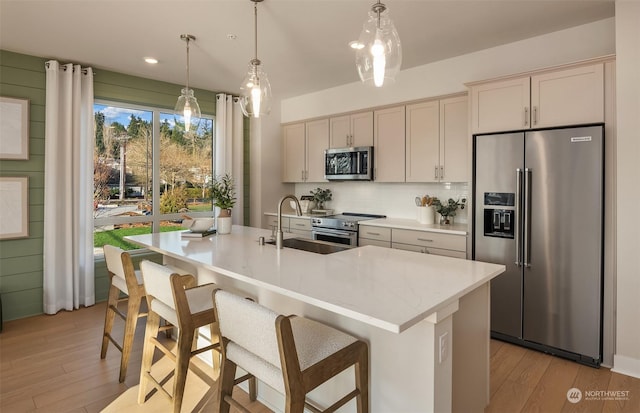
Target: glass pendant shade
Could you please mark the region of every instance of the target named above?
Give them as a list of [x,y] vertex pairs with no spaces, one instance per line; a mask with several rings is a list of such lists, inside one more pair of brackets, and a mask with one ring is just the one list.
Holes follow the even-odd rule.
[[259,61],[256,64],[255,60],[249,64],[248,71],[240,87],[240,93],[241,97],[240,102],[242,111],[245,116],[258,118],[262,115],[270,114],[272,98],[270,82]]
[[[193,90],[189,88],[189,66],[190,62],[189,57],[189,41],[195,41],[195,36],[188,34],[181,34],[180,39],[186,42],[186,59],[187,79],[185,88],[181,88],[181,93],[175,106],[174,110],[177,114],[174,118],[176,128],[187,134],[192,134],[197,132],[200,123],[201,115],[201,111]],[[182,122],[180,122],[179,116],[182,115]]]
[[369,12],[369,19],[363,26],[359,39],[359,43],[365,46],[356,52],[356,64],[359,75],[362,81],[367,84],[372,84],[377,87],[393,82],[400,69],[402,57],[401,43],[396,29],[386,9],[377,13],[376,7],[379,3]]
[[[174,109],[177,115],[182,115],[184,124],[184,132],[189,133],[195,133],[198,129],[201,117],[201,111],[193,90],[188,88],[183,88]],[[179,122],[176,122],[176,126],[179,127]]]

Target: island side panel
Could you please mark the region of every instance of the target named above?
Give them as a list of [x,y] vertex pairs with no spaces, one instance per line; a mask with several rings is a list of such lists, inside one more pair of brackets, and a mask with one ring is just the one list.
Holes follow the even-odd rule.
[[453,389],[452,412],[457,413],[482,413],[489,403],[490,391],[489,375],[490,371],[490,300],[490,285],[486,283],[463,297],[459,301],[459,310],[453,314]]

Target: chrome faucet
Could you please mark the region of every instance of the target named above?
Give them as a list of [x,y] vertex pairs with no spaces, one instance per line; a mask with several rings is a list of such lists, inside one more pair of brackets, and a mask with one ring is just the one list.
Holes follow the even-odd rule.
[[296,206],[296,212],[298,216],[301,216],[302,214],[301,208],[298,199],[293,195],[286,195],[278,202],[277,215],[277,221],[276,242],[276,246],[279,250],[283,248],[283,234],[281,222],[282,220],[282,207],[283,203],[287,198],[291,199],[295,202]]

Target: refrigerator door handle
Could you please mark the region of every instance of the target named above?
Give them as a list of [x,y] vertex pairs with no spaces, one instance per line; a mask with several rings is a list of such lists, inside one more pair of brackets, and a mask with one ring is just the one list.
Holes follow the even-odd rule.
[[524,175],[524,226],[523,224],[524,232],[524,267],[531,267],[531,196],[531,178],[532,170],[529,168],[525,168]]
[[514,236],[515,240],[516,255],[516,259],[515,263],[518,267],[522,265],[521,248],[520,238],[521,218],[522,187],[522,171],[519,167],[516,170],[516,189],[515,212],[515,232]]

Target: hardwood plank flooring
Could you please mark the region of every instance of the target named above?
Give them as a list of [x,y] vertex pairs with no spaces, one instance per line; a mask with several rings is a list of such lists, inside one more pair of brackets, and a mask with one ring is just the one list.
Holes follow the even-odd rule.
[[[165,411],[168,407],[158,407],[164,398],[157,396],[140,407],[136,401],[145,324],[143,318],[138,325],[128,372],[125,383],[118,383],[119,361],[120,353],[111,345],[105,360],[99,358],[105,303],[72,312],[61,312],[54,316],[44,315],[6,322],[0,337],[0,411],[4,413],[38,412],[55,413],[91,413],[116,411],[137,412]],[[491,364],[490,403],[484,413],[512,413],[527,412],[550,413],[562,412],[617,413],[640,413],[640,379],[613,373],[607,368],[596,369],[500,341],[492,340],[490,350]],[[198,397],[207,396],[203,401],[195,401],[191,404],[199,411],[212,411],[211,393],[198,393]],[[582,400],[576,404],[567,401],[567,391],[574,387],[582,391]],[[257,401],[248,407],[255,413],[266,413],[271,411]],[[114,335],[120,341],[123,331],[122,320],[115,318]],[[614,397],[602,391],[622,391],[622,397]],[[187,387],[197,387],[197,383],[188,378]],[[239,390],[239,396],[247,402],[248,396]]]

